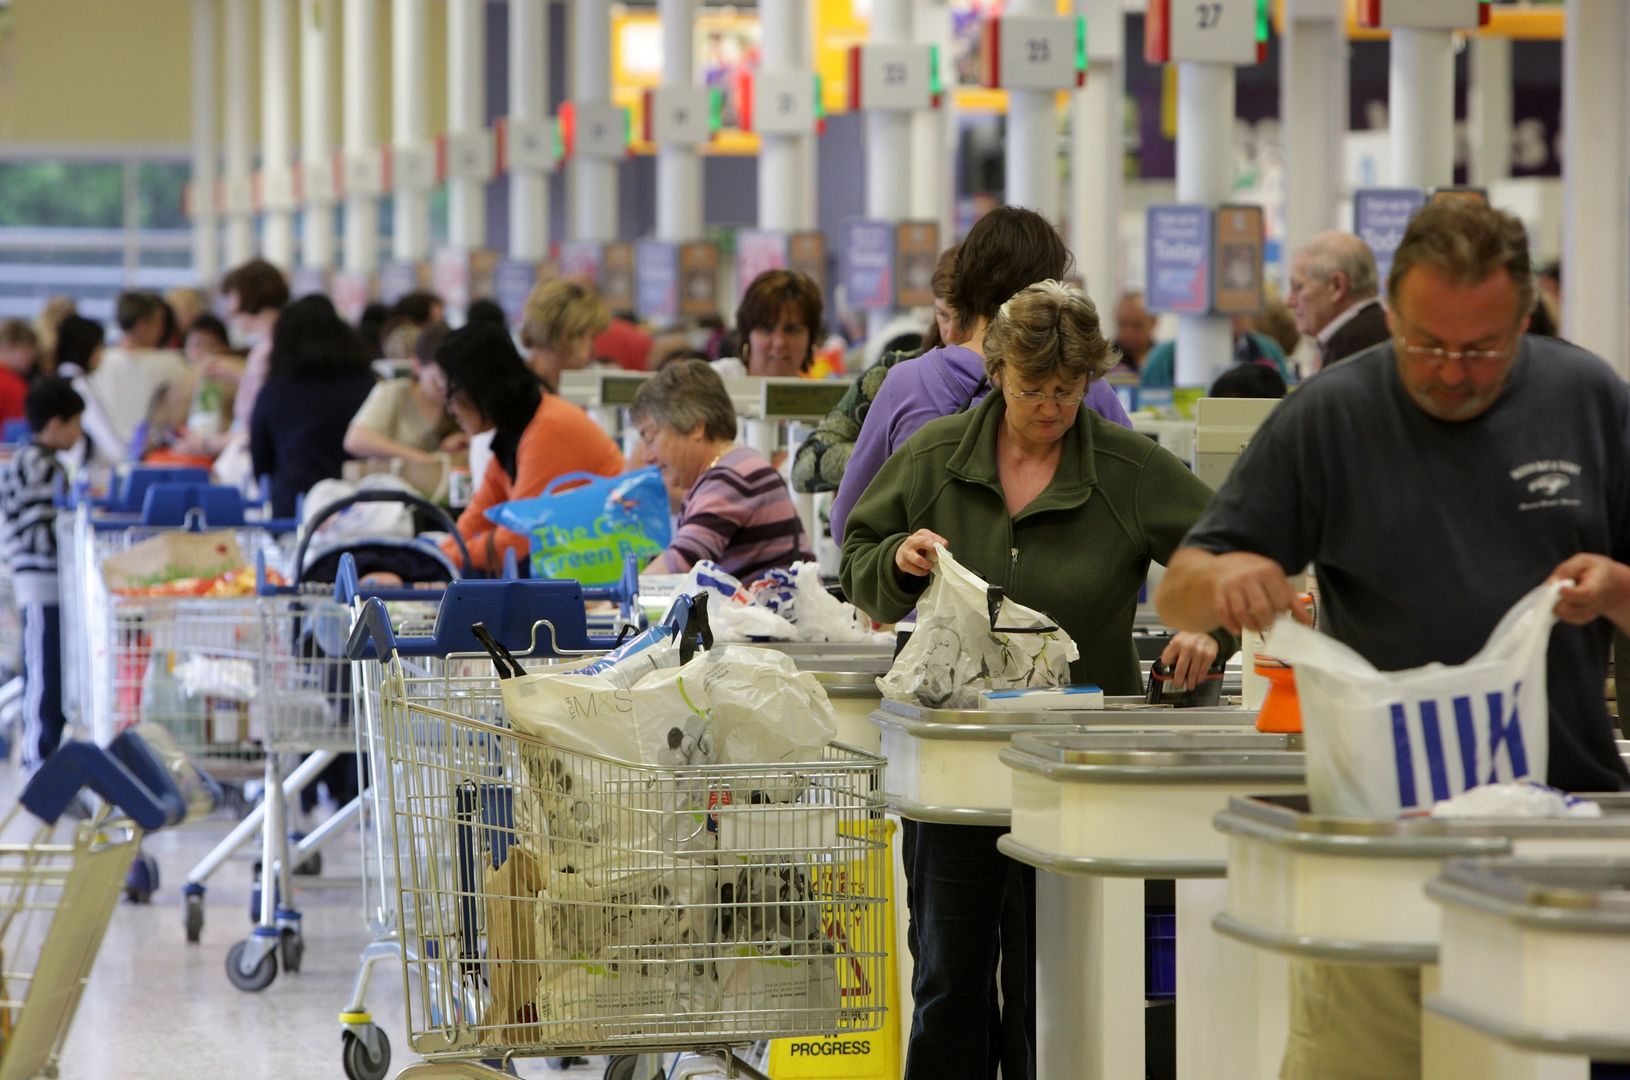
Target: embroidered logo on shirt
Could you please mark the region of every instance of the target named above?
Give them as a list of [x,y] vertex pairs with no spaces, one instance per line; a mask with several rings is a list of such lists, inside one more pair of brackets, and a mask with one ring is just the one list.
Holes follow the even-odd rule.
[[1575,462],[1563,460],[1539,460],[1522,465],[1510,472],[1511,479],[1521,485],[1526,495],[1540,497],[1534,501],[1519,502],[1518,508],[1523,511],[1555,507],[1580,506],[1581,500],[1560,497],[1583,472],[1582,467]]

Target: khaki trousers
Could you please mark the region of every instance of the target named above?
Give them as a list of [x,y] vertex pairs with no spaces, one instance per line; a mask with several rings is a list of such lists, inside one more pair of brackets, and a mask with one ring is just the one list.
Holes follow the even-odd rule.
[[1289,1034],[1280,1080],[1418,1080],[1421,1075],[1421,1008],[1420,969],[1416,967],[1370,966],[1295,960],[1290,965]]

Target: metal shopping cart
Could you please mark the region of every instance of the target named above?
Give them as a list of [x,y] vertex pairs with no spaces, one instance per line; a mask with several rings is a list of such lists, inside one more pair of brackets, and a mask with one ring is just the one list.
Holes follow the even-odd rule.
[[141,526],[146,491],[159,484],[208,484],[207,469],[136,466],[115,479],[107,495],[95,497],[83,477],[58,498],[57,532],[63,669],[63,706],[66,716],[82,731],[92,731],[88,694],[90,671],[82,596],[86,574],[94,571],[94,566],[87,566],[92,557],[94,532],[89,523],[94,519],[111,529],[116,521],[125,527]]
[[[381,685],[383,751],[392,780],[388,804],[401,924],[410,1045],[429,1060],[406,1070],[401,1077],[495,1077],[511,1057],[706,1051],[730,1074],[763,1076],[734,1057],[734,1049],[773,1037],[875,1031],[884,1017],[884,897],[869,884],[885,880],[879,758],[835,744],[819,762],[765,766],[654,766],[617,761],[512,731],[505,722],[501,685],[494,675],[420,679],[393,655]],[[377,643],[391,640],[383,615],[372,608],[369,627]]]
[[[399,492],[365,492],[329,505],[303,528],[290,568],[294,583],[278,588],[262,582],[256,605],[262,626],[252,654],[240,659],[255,666],[253,703],[265,726],[261,736],[266,750],[266,780],[260,808],[191,872],[183,889],[190,941],[201,924],[205,879],[243,838],[248,822],[259,817],[262,845],[258,922],[250,936],[227,951],[227,977],[239,990],[265,990],[277,976],[280,960],[285,971],[299,971],[304,953],[299,913],[293,906],[293,870],[314,858],[360,811],[361,793],[299,844],[298,854],[290,853],[289,802],[338,757],[356,745],[353,676],[346,651],[353,611],[332,586],[306,578],[328,555],[320,553],[312,566],[305,557],[320,524],[357,503],[403,503],[451,526],[444,513],[423,498]],[[349,546],[377,566],[381,551],[391,551],[393,567],[455,578],[456,570],[440,552],[412,541],[365,539]],[[302,753],[305,758],[285,783],[280,756]],[[466,571],[470,559],[459,541]]]
[[[566,581],[542,585],[513,581],[457,584],[441,591],[366,588],[359,583],[356,564],[347,557],[339,568],[337,592],[351,602],[356,620],[350,647],[355,663],[359,763],[365,771],[361,805],[365,921],[373,938],[361,955],[352,994],[340,1017],[345,1068],[352,1080],[367,1080],[387,1074],[390,1056],[389,1040],[368,1012],[367,995],[374,966],[417,947],[413,934],[404,935],[398,907],[393,836],[388,819],[394,772],[384,753],[381,687],[388,669],[406,672],[416,679],[453,687],[471,679],[483,684],[490,679],[491,661],[468,627],[480,620],[536,670],[604,651],[616,644],[616,637],[595,635],[585,613],[585,602],[616,600],[622,618],[637,610],[637,567],[630,567],[621,585],[608,589],[584,588]],[[382,617],[390,632],[388,647],[377,648],[374,635]],[[361,616],[377,602],[374,627],[367,626]],[[557,624],[571,629],[561,634],[542,631]]]
[[[42,822],[27,840],[0,843],[0,1080],[53,1077],[86,982],[143,833],[181,822],[190,809],[163,761],[132,731],[105,749],[83,742],[66,742],[33,777],[16,804],[0,822],[0,834],[14,835],[24,809]],[[58,829],[56,824],[85,786],[97,792],[107,805],[91,819]]]
[[[73,579],[65,591],[64,636],[73,642],[71,667],[65,659],[65,682],[79,682],[79,721],[97,743],[106,744],[122,731],[144,719],[164,728],[213,778],[234,784],[260,775],[265,748],[244,700],[207,693],[195,679],[208,673],[207,664],[187,662],[197,653],[207,658],[208,633],[219,634],[219,647],[235,659],[241,628],[257,622],[252,596],[231,594],[201,599],[179,590],[156,595],[119,592],[109,588],[104,578],[105,561],[165,535],[227,536],[244,559],[262,558],[281,565],[279,540],[288,526],[280,522],[248,522],[242,495],[230,489],[196,485],[151,485],[146,489],[139,515],[101,513],[87,500],[72,515],[73,538],[60,577]],[[156,862],[140,859],[127,892],[133,900],[146,901],[158,887]],[[239,578],[237,592],[252,591],[252,575]]]

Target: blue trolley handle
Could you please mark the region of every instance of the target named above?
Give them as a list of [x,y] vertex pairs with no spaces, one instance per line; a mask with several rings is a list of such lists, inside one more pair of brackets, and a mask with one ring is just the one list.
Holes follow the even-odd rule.
[[384,661],[396,651],[395,635],[391,625],[389,612],[383,599],[371,597],[365,600],[348,637],[346,652],[347,657],[353,661],[376,659]]
[[106,750],[89,742],[65,742],[37,771],[19,798],[23,806],[47,824],[55,824],[81,789],[89,788],[109,803],[121,809],[138,827],[150,832],[181,822],[186,814],[186,803],[168,772],[151,749],[133,730],[121,733]]
[[318,527],[330,518],[354,505],[366,503],[390,503],[411,507],[425,512],[442,524],[453,538],[461,556],[461,572],[468,577],[475,572],[466,543],[458,531],[456,524],[446,511],[418,494],[400,491],[370,490],[362,491],[330,503],[302,529],[293,564],[294,583],[298,584],[311,538],[315,535]]

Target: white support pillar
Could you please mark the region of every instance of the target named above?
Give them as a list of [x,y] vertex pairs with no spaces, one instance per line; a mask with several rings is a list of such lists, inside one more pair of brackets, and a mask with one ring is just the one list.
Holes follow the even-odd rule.
[[296,90],[292,76],[289,7],[288,0],[261,0],[261,133],[261,172],[263,184],[262,196],[267,205],[264,211],[261,250],[267,259],[286,271],[294,266],[293,208],[285,202],[288,192],[284,188],[292,171],[293,135],[292,109]]
[[[1056,224],[1060,215],[1057,111],[1055,91],[1009,90],[1006,149],[1006,200],[1009,204],[1031,209]],[[1016,15],[1053,15],[1058,11],[1053,0],[1011,0],[1007,12]]]
[[[875,109],[866,110],[864,118],[866,133],[865,168],[866,182],[865,205],[867,219],[899,223],[909,217],[912,185],[912,150],[911,112]],[[873,0],[869,41],[878,44],[902,44],[912,41],[912,13],[910,0]],[[868,334],[877,336],[892,317],[894,311],[883,309],[868,312]]]
[[1286,29],[1281,50],[1281,113],[1284,123],[1286,198],[1285,250],[1294,251],[1320,232],[1336,228],[1350,228],[1350,224],[1336,220],[1342,189],[1343,138],[1348,128],[1348,51],[1345,7],[1341,0],[1298,0],[1286,8]]
[[219,275],[219,208],[215,198],[215,183],[217,176],[217,72],[216,61],[217,35],[216,0],[193,0],[191,154],[193,267],[196,280],[206,285],[213,283]]
[[[813,177],[806,171],[800,135],[764,134],[761,138],[758,177],[758,224],[764,230],[791,232],[804,228],[808,202],[806,187],[813,185]],[[801,0],[760,0],[761,71],[802,71],[808,68],[808,46],[807,29],[801,16],[805,10]]]
[[253,68],[252,35],[249,0],[225,0],[225,21],[224,76],[226,100],[224,134],[224,187],[226,194],[223,204],[227,220],[224,263],[230,269],[253,258],[255,251],[253,209],[247,198],[251,183],[253,118],[251,103],[251,81]]
[[1392,28],[1389,52],[1389,105],[1391,178],[1394,186],[1429,189],[1453,184],[1454,155],[1454,51],[1452,30]]
[[1470,163],[1469,178],[1471,185],[1485,187],[1510,177],[1512,164],[1513,87],[1512,40],[1506,37],[1476,36],[1469,39],[1470,60],[1469,69],[1470,78],[1468,112]]
[[334,152],[335,148],[332,37],[335,15],[332,5],[321,0],[300,0],[301,83],[301,156],[306,179],[303,195],[301,266],[328,270],[335,262]]
[[[448,0],[448,135],[456,136],[485,130],[485,0]],[[480,178],[453,176],[448,183],[448,240],[450,248],[466,251],[480,249],[485,243],[486,180]]]
[[[536,121],[548,116],[548,37],[546,0],[509,0],[509,116],[511,120]],[[512,167],[509,176],[509,258],[537,262],[547,257],[549,249],[548,176],[542,169]]]
[[[424,74],[428,66],[428,0],[394,0],[392,30],[392,145],[398,160],[405,154],[429,152],[428,81]],[[403,173],[399,160],[393,176],[393,210],[392,257],[399,262],[421,262],[429,258],[429,209],[428,190]]]
[[[819,162],[816,130],[814,125],[798,138],[802,164],[801,168],[805,181],[801,189],[803,197],[798,220],[800,230],[816,229],[819,218]],[[810,0],[793,0],[795,24],[802,28],[798,54],[799,70],[814,71],[813,49],[818,31],[817,14]],[[816,101],[816,114],[822,112],[822,104]]]
[[915,111],[911,117],[911,176],[910,215],[912,219],[939,222],[942,246],[949,246],[955,237],[955,170],[947,167],[947,162],[955,162],[956,130],[954,95],[951,90],[956,84],[949,7],[944,0],[914,0],[914,40],[938,46],[941,84],[946,89],[939,108]]
[[1563,335],[1606,359],[1622,375],[1629,373],[1626,306],[1630,288],[1630,152],[1624,120],[1630,82],[1624,58],[1630,42],[1630,7],[1617,0],[1568,0],[1563,63],[1564,94]]
[[[1186,62],[1178,64],[1177,201],[1214,207],[1228,199],[1232,183],[1232,137],[1235,108],[1235,69],[1225,64]],[[1226,316],[1186,316],[1179,318],[1175,362],[1175,386],[1207,385],[1233,362],[1231,319]]]
[[[572,101],[581,109],[584,105],[607,106],[611,101],[611,31],[609,6],[599,0],[572,0],[570,15],[572,58],[570,84]],[[575,152],[567,167],[569,219],[568,230],[574,240],[609,242],[617,238],[618,163]]]
[[[668,144],[658,147],[657,174],[657,210],[656,239],[673,244],[699,240],[705,231],[703,204],[703,161],[694,146]],[[663,62],[662,83],[663,87],[688,88],[694,85],[694,39],[696,0],[659,0],[658,8],[663,40]]]
[[[348,158],[365,158],[377,155],[381,146],[378,125],[377,61],[378,0],[345,0],[343,38],[344,147]],[[370,274],[378,268],[379,203],[376,191],[353,191],[349,182],[346,187],[343,250],[343,266],[347,271]]]
[[1077,268],[1102,317],[1113,311],[1122,287],[1120,261],[1121,241],[1120,220],[1124,183],[1124,14],[1120,0],[1076,0],[1075,12],[1086,19],[1089,63],[1085,85],[1071,94],[1070,144],[1071,150],[1069,205],[1070,238]]

